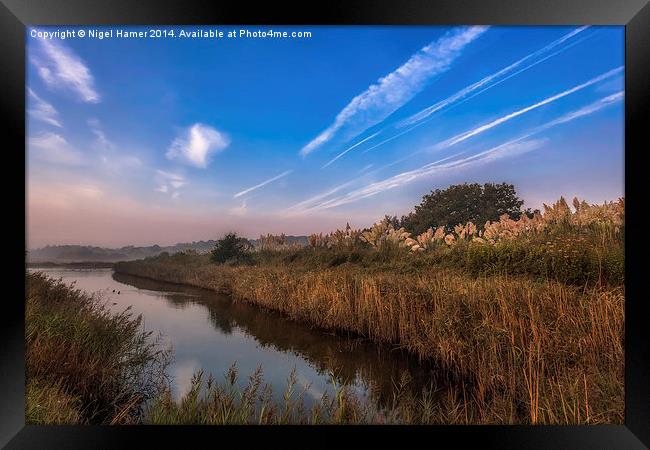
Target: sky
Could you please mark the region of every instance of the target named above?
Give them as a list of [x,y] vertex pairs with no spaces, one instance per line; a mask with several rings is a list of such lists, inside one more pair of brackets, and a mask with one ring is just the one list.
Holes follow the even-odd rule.
[[[148,27],[43,27],[27,29],[26,131],[27,248],[64,244],[111,246],[169,244],[217,238],[230,230],[252,239],[265,233],[307,234],[329,231],[346,226],[366,227],[387,215],[406,215],[429,191],[460,183],[512,182],[525,207],[538,208],[563,196],[598,203],[624,197],[624,27],[344,26],[275,27],[275,31],[306,32],[311,36],[292,38],[240,36],[238,29],[257,31],[257,27],[199,27],[225,32],[222,38],[180,37],[180,31],[196,31],[198,27],[161,27],[175,37],[117,38],[117,30],[148,32]],[[112,31],[114,37],[90,38],[88,30]],[[62,39],[56,30],[87,33]]]

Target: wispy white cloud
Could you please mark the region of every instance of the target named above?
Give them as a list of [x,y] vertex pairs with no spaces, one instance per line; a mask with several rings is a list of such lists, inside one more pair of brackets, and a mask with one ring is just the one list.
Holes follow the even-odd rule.
[[[457,170],[472,165],[488,163],[498,159],[520,155],[540,148],[547,141],[543,139],[528,139],[532,136],[556,126],[594,113],[614,103],[623,99],[623,92],[619,92],[600,99],[588,105],[563,115],[529,131],[523,135],[479,153],[460,159],[449,161],[465,152],[460,152],[410,171],[403,172],[385,179],[319,203],[313,202],[301,210],[302,212],[333,208],[376,195],[391,189],[397,188],[427,176],[444,171]],[[331,196],[331,191],[320,195],[321,199]]]
[[539,148],[545,141],[541,140],[522,141],[518,139],[487,150],[481,154],[449,162],[444,162],[458,155],[453,155],[426,165],[420,168],[395,175],[389,178],[369,185],[334,199],[325,202],[312,209],[329,209],[374,196],[388,190],[394,189],[428,176],[445,171],[456,169],[481,162],[485,162],[502,157],[522,154]]
[[39,75],[48,86],[55,89],[62,89],[72,91],[77,94],[82,101],[90,103],[96,103],[100,102],[100,96],[95,88],[93,75],[82,59],[60,41],[46,40],[39,40],[40,51],[36,51],[31,59],[36,68]]
[[304,212],[322,209],[327,209],[339,206],[379,194],[384,191],[398,187],[413,181],[426,175],[435,170],[444,162],[458,155],[452,155],[428,164],[418,169],[401,173],[384,180],[378,182],[374,182],[362,188],[350,192],[341,196],[333,198],[304,210]]
[[[398,129],[409,125],[407,129],[387,138],[363,151],[366,153],[378,147],[410,132],[420,124],[436,112],[452,106],[457,105],[478,95],[527,70],[568,49],[582,41],[580,40],[560,48],[559,50],[549,54],[553,50],[589,28],[589,26],[582,26],[568,33],[545,46],[525,56],[511,64],[458,91],[452,95],[402,120],[395,125]],[[353,149],[380,134],[384,130],[380,130],[343,151],[323,167],[327,167]]]
[[620,66],[596,77],[586,82],[547,98],[529,106],[508,114],[483,125],[450,138],[434,146],[435,149],[444,149],[466,140],[528,112],[555,101],[599,82],[619,73],[624,69]]
[[109,171],[113,174],[125,175],[125,171],[142,168],[143,166],[142,160],[132,152],[128,153],[120,149],[107,137],[102,124],[97,118],[89,118],[86,122],[89,127],[91,132],[95,137],[93,144],[94,149],[99,151],[98,155],[100,160]]
[[378,147],[399,137],[411,131],[422,123],[425,123],[423,122],[420,123],[415,125],[399,133],[381,141],[378,143],[366,149],[363,153],[366,153]]
[[181,175],[177,174],[171,172],[165,171],[159,169],[155,171],[157,172],[156,173],[166,178],[171,179],[183,180],[185,178]]
[[123,175],[126,170],[142,168],[143,164],[140,158],[134,154],[130,154],[120,150],[117,147],[107,136],[100,120],[96,118],[89,118],[86,122],[89,127],[91,132],[95,137],[93,144],[95,149],[99,151],[99,158],[107,169],[113,173]]
[[174,199],[179,197],[179,189],[187,184],[186,179],[182,175],[161,170],[156,170],[155,181],[157,185],[154,191],[165,194],[169,194]]
[[433,77],[442,73],[447,70],[465,47],[486,31],[488,27],[478,26],[457,28],[447,33],[438,40],[431,43],[410,57],[404,64],[369,87],[362,93],[352,99],[339,113],[331,125],[301,149],[300,154],[306,156],[334,137],[336,133],[344,127],[350,125],[355,127],[357,132],[361,132],[382,121],[413,98],[416,94],[420,92]]
[[175,139],[166,153],[166,157],[171,160],[175,160],[193,166],[201,168],[206,168],[209,163],[211,156],[226,149],[230,143],[230,138],[225,134],[219,131],[214,128],[200,123],[197,123],[184,130],[182,134]]
[[64,137],[56,133],[47,132],[28,138],[28,152],[34,157],[48,163],[64,165],[80,165],[85,163],[83,154],[66,141]]
[[113,144],[106,136],[100,121],[95,118],[87,119],[87,123],[91,131],[95,136],[97,144],[103,149],[109,149],[113,148]]
[[625,79],[624,74],[619,75],[621,76],[614,77],[606,82],[602,83],[595,88],[596,91],[601,93],[616,92],[624,89],[625,85]]
[[234,195],[233,198],[237,198],[247,194],[262,187],[282,178],[288,175],[294,171],[288,170],[278,175],[264,181],[258,184],[246,189],[239,192]]
[[100,155],[100,159],[105,166],[113,173],[123,175],[125,170],[137,169],[143,167],[143,163],[137,156],[133,155],[110,155],[108,156],[103,154]]
[[57,127],[62,127],[59,117],[58,111],[49,103],[40,98],[32,89],[28,89],[29,96],[32,101],[28,111],[29,114],[36,119]]
[[[569,122],[584,116],[592,114],[610,105],[623,99],[624,95],[622,91],[602,98],[590,104],[576,110],[570,112],[530,130],[527,133],[505,143],[484,151],[462,159],[453,162],[449,167],[459,167],[468,163],[477,161],[486,162],[507,156],[514,156],[523,152],[517,150],[516,145],[528,138],[558,125]],[[453,156],[459,156],[458,152]]]

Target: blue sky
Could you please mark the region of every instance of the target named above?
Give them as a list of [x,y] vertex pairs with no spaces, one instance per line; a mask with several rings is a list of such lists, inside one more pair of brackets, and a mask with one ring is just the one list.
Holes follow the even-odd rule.
[[[214,238],[231,229],[251,238],[263,233],[305,234],[330,231],[346,224],[365,227],[387,214],[405,215],[430,190],[464,182],[512,182],[528,207],[536,208],[563,195],[601,202],[623,196],[624,119],[624,29],[620,27],[316,27],[273,27],[277,30],[312,32],[310,38],[134,39],[44,39],[27,32],[28,238],[30,248],[47,244],[146,245]],[[37,31],[55,31],[63,28],[45,27]]]

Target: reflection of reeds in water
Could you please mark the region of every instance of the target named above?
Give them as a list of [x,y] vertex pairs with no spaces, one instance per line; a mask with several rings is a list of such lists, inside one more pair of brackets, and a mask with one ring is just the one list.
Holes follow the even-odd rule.
[[387,405],[393,394],[395,383],[406,375],[411,381],[404,387],[414,394],[429,385],[433,376],[439,374],[428,361],[421,361],[406,352],[387,345],[381,345],[348,333],[325,333],[306,324],[289,320],[272,310],[264,309],[241,302],[232,301],[230,296],[200,289],[160,282],[144,278],[114,273],[115,280],[138,288],[164,292],[164,299],[175,307],[181,307],[189,303],[198,303],[206,307],[212,324],[224,334],[232,334],[233,326],[252,337],[262,346],[299,355],[306,360],[321,374],[328,374],[342,387],[359,381],[368,388],[370,399],[381,407]]
[[[508,402],[517,407],[517,412],[505,420],[526,419],[532,422],[574,422],[622,420],[623,316],[623,292],[619,289],[587,291],[552,282],[541,284],[522,279],[501,278],[471,279],[447,273],[419,274],[415,276],[383,274],[366,275],[349,271],[321,271],[294,276],[286,270],[258,269],[238,273],[233,282],[233,290],[239,297],[267,307],[273,307],[293,318],[311,323],[323,328],[340,328],[354,331],[376,340],[399,344],[424,358],[432,357],[448,370],[473,380],[472,401],[488,420],[494,420],[494,401]],[[567,405],[567,397],[575,404]]]
[[414,395],[407,388],[409,381],[407,377],[397,380],[393,395],[385,407],[378,407],[375,403],[362,400],[348,388],[337,383],[332,373],[333,393],[324,394],[310,407],[305,406],[304,398],[307,388],[298,389],[295,370],[289,374],[285,389],[279,402],[274,401],[271,386],[264,383],[261,367],[248,377],[248,381],[244,387],[239,387],[237,368],[233,365],[225,376],[225,382],[216,382],[211,374],[206,381],[203,371],[197,372],[193,378],[189,392],[178,401],[174,401],[169,390],[157,397],[145,413],[145,423],[158,424],[208,424],[212,425],[239,424],[412,424],[471,423],[474,417],[463,413],[460,396],[453,390],[447,390],[446,397],[436,401],[433,388],[426,389],[419,395]]

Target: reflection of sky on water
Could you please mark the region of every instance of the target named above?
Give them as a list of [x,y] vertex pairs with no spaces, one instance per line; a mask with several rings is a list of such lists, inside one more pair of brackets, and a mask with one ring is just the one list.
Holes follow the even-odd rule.
[[176,399],[188,392],[193,374],[200,369],[204,369],[206,379],[210,372],[218,382],[224,381],[226,372],[236,362],[239,386],[244,386],[256,369],[261,365],[264,382],[271,384],[273,395],[279,398],[285,393],[290,372],[295,368],[296,382],[295,391],[305,391],[305,403],[320,399],[325,392],[332,394],[332,372],[338,386],[344,384],[361,396],[371,395],[369,385],[376,384],[382,397],[390,397],[393,381],[398,379],[401,371],[406,370],[417,380],[428,381],[431,373],[400,352],[389,352],[367,342],[318,332],[305,325],[289,321],[274,313],[238,302],[232,302],[228,297],[207,291],[156,282],[112,273],[111,269],[86,270],[52,268],[40,269],[55,278],[62,278],[66,283],[75,282],[75,287],[99,295],[112,311],[121,311],[131,305],[134,314],[142,314],[145,329],[161,333],[163,342],[173,347],[174,359],[168,371],[173,380],[173,394]]
[[172,379],[174,380],[175,386],[174,398],[178,400],[190,391],[192,378],[195,372],[201,368],[200,363],[196,360],[190,360],[177,361],[173,368]]

